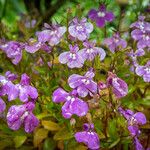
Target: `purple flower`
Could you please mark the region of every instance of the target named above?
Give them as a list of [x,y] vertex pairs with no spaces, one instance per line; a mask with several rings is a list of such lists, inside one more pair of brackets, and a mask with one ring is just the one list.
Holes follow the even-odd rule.
[[76,88],[77,90],[78,95],[82,97],[86,97],[88,94],[92,95],[97,93],[97,82],[96,84],[93,80],[94,75],[95,76],[94,72],[91,70],[90,70],[83,76],[76,74],[71,75],[68,80],[69,86],[72,88]]
[[84,116],[86,115],[88,111],[88,107],[87,103],[80,99],[76,96],[76,91],[71,91],[73,92],[68,93],[61,88],[59,88],[53,92],[53,102],[57,103],[64,102],[65,102],[63,106],[62,107],[62,113],[63,117],[69,119],[67,118],[71,118],[71,116],[75,114],[76,115],[82,117],[80,116]]
[[78,132],[74,135],[77,142],[81,142],[87,145],[89,149],[96,150],[100,148],[100,143],[99,138],[96,132],[93,131],[94,127],[94,125],[92,124],[84,124],[83,129],[84,127],[84,131],[80,132]]
[[136,40],[137,42],[138,40],[137,44],[137,47],[140,48],[150,47],[150,24],[149,22],[145,22],[145,20],[144,22],[145,16],[139,16],[138,19],[138,21],[132,24],[131,23],[131,28],[135,27],[136,29],[131,32],[131,34],[132,38]]
[[75,46],[69,45],[70,51],[68,52],[62,52],[64,53],[60,54],[59,59],[60,63],[65,64],[67,63],[68,67],[71,68],[80,68],[82,67],[84,63],[84,59],[80,56],[78,51],[79,49],[79,48],[76,44]]
[[104,82],[100,81],[98,84],[98,88],[100,91],[107,88],[107,86]]
[[128,109],[125,110],[121,107],[118,108],[119,113],[121,113],[128,121],[130,118],[134,113],[132,110]]
[[133,58],[141,56],[144,56],[145,55],[145,51],[142,49],[138,49],[134,52],[132,49],[131,52],[130,51],[129,56],[131,56]]
[[21,105],[14,105],[9,108],[7,115],[7,123],[10,129],[11,128],[13,130],[18,130],[21,126],[22,125],[24,126],[25,130],[25,132],[29,133],[33,131],[35,127],[37,127],[39,123],[39,121],[34,115],[32,112],[35,106],[36,105],[32,102],[28,102],[28,103]]
[[29,97],[32,99],[37,99],[38,95],[37,89],[34,87],[30,85],[30,79],[28,75],[24,73],[25,74],[22,74],[20,83],[16,85],[17,88],[19,92],[19,99],[23,102],[27,102]]
[[142,76],[145,82],[150,82],[150,59],[145,66],[140,66],[140,65],[136,67],[136,70],[135,71],[137,75]]
[[99,27],[104,27],[105,25],[105,23],[106,21],[111,22],[113,21],[115,17],[113,13],[111,12],[107,12],[106,9],[105,5],[101,5],[98,10],[92,9],[90,10],[88,15],[91,20],[96,22],[96,25]]
[[46,23],[44,25],[45,29],[43,31],[39,32],[36,33],[37,38],[38,36],[38,41],[43,43],[48,42],[50,46],[53,46],[59,44],[60,40],[62,39],[63,35],[66,31],[66,27],[64,26],[61,27],[57,25],[54,25],[54,24],[51,26]]
[[145,51],[142,49],[138,49],[134,52],[132,49],[130,53],[128,53],[128,56],[130,56],[133,62],[134,67],[135,66],[138,66],[137,59],[137,57],[142,56],[146,55],[145,54]]
[[114,74],[110,72],[109,72],[107,80],[107,84],[108,86],[112,86],[113,90],[113,93],[117,96],[115,97],[120,98],[126,96],[128,92],[128,84],[127,86],[126,82],[119,78]]
[[95,41],[91,42],[86,41],[82,44],[86,47],[84,48],[79,51],[79,55],[83,57],[82,58],[85,60],[83,61],[88,60],[92,61],[95,57],[97,55],[101,56],[100,57],[101,62],[105,57],[106,55],[105,51],[101,48],[99,47],[95,47],[95,43],[96,45]]
[[120,38],[119,33],[117,33],[113,35],[114,36],[110,38],[106,38],[103,42],[103,44],[107,45],[108,46],[110,51],[113,53],[115,53],[115,52],[124,48],[126,48],[127,44],[127,42],[123,39]]
[[74,18],[71,23],[68,29],[69,32],[72,37],[76,38],[81,41],[83,41],[89,38],[89,34],[93,31],[93,25],[91,23],[87,22],[87,20],[88,19],[84,18],[81,20],[77,19],[79,18]]
[[127,110],[123,110],[120,106],[118,109],[118,110],[126,119],[128,122],[128,129],[131,134],[133,137],[137,136],[141,133],[139,129],[139,126],[142,125],[146,124],[146,118],[144,114],[140,112],[135,113],[132,111],[128,109]]
[[137,137],[134,138],[135,149],[138,150],[144,150],[143,146],[142,146]]
[[0,85],[1,83],[0,88],[0,96],[8,95],[6,96],[8,96],[8,100],[10,101],[16,99],[18,96],[18,92],[17,87],[11,82],[17,78],[17,75],[14,74],[9,71],[8,70],[5,74],[5,76],[0,75]]
[[29,42],[30,43],[25,46],[25,50],[30,53],[34,53],[38,51],[40,49],[44,50],[45,52],[50,53],[52,48],[44,43],[40,42],[35,42],[35,40],[34,39],[30,39]]
[[[132,38],[136,40],[137,42],[138,40],[137,45],[137,47],[140,48],[150,47],[150,30],[146,30],[148,31],[144,30],[144,33],[143,31],[139,29],[136,29],[132,31],[131,34]],[[149,27],[150,29],[150,26]]]
[[140,29],[142,32],[146,32],[144,31],[149,30],[150,24],[150,23],[144,21],[145,17],[146,16],[139,16],[138,19],[139,20],[131,24],[130,28],[134,28],[133,27]]
[[33,20],[28,21],[30,20],[26,20],[25,25],[26,28],[34,28],[37,22],[35,19],[31,19]]
[[17,79],[18,77],[16,74],[12,73],[9,71],[8,70],[5,74],[5,76],[9,81],[13,81]]
[[5,110],[6,106],[5,102],[0,98],[0,113],[1,113]]
[[21,61],[22,57],[22,51],[24,48],[25,44],[19,42],[13,41],[9,41],[11,42],[7,42],[6,44],[0,46],[0,47],[6,54],[8,58],[12,59],[12,63],[16,65]]

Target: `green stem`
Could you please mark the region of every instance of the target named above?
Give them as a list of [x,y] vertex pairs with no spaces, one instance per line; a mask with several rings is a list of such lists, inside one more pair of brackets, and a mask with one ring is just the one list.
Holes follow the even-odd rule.
[[7,4],[7,0],[4,1],[4,6],[2,10],[2,13],[0,19],[0,23],[2,19],[5,15],[6,8]]

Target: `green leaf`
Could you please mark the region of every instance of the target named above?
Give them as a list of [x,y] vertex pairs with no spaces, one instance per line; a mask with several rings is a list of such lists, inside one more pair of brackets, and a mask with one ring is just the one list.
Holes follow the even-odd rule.
[[46,150],[55,150],[56,146],[56,142],[51,138],[49,138],[45,140],[44,143],[43,149]]
[[19,147],[26,141],[27,137],[25,136],[15,136],[14,139],[15,147],[18,148]]
[[42,113],[35,116],[39,119],[42,119],[47,117],[51,117],[53,115],[45,113]]
[[73,135],[72,131],[70,131],[65,127],[63,128],[57,132],[54,136],[54,140],[65,140],[70,139],[74,136]]
[[108,148],[110,149],[114,147],[120,142],[120,138],[119,138],[113,142]]
[[114,140],[118,139],[117,126],[117,124],[116,119],[112,119],[114,120],[110,120],[108,126],[108,131],[110,138]]
[[136,86],[129,86],[129,89],[128,94],[132,94],[136,89]]
[[146,99],[145,100],[143,99],[144,100],[139,100],[137,101],[138,103],[146,106],[150,106],[150,100]]
[[57,131],[61,128],[60,127],[57,123],[51,121],[47,121],[43,120],[42,122],[42,126],[43,125],[45,129],[52,131]]
[[33,142],[35,147],[39,147],[38,146],[48,135],[48,130],[47,130],[43,128],[38,128],[40,129],[37,129],[34,135],[34,139]]

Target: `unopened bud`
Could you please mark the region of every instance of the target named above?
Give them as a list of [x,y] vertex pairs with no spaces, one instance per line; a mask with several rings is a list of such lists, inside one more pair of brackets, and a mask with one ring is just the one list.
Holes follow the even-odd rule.
[[73,126],[76,124],[76,120],[73,118],[71,118],[70,121],[70,125]]

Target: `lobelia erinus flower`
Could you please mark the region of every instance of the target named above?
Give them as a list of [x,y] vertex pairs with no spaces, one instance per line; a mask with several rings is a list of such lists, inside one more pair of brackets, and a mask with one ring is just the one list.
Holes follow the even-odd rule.
[[133,136],[138,136],[140,133],[139,126],[142,125],[146,124],[146,118],[144,114],[140,112],[135,113],[131,110],[127,109],[128,110],[125,110],[121,107],[119,107],[118,110],[126,119],[128,122],[128,129],[132,136],[135,137]]
[[137,75],[142,76],[144,81],[146,82],[150,82],[150,59],[146,64],[145,66],[137,65],[136,70],[135,71]]
[[24,73],[25,74],[22,74],[20,83],[18,84],[16,84],[16,86],[18,90],[19,99],[23,102],[27,102],[29,97],[32,99],[37,99],[38,95],[37,89],[34,87],[30,85],[30,79],[28,75]]
[[119,113],[123,115],[128,122],[128,129],[130,133],[130,134],[133,138],[133,141],[135,145],[136,150],[144,150],[143,146],[141,144],[138,139],[139,134],[140,136],[141,131],[139,129],[140,125],[142,125],[146,124],[146,120],[147,121],[145,116],[144,114],[140,112],[134,113],[132,110],[128,109],[125,110],[121,107],[118,108]]
[[34,28],[36,26],[37,20],[33,19],[31,20],[25,20],[25,27],[31,29],[29,28]]
[[100,148],[100,143],[99,138],[96,132],[94,132],[94,124],[91,124],[85,123],[83,126],[84,131],[75,133],[75,135],[74,135],[77,142],[81,142],[87,145],[89,149],[96,150]]
[[50,46],[54,46],[58,44],[59,44],[59,43],[61,40],[63,36],[63,35],[66,31],[66,27],[64,26],[58,26],[60,25],[53,24],[50,26],[49,24],[45,23],[44,26],[44,30],[36,33],[37,38],[38,36],[38,41],[43,43],[48,42],[48,43]]
[[18,90],[14,83],[12,81],[16,80],[17,79],[17,75],[12,73],[9,71],[8,70],[5,74],[5,76],[0,75],[0,85],[1,83],[0,88],[0,96],[3,96],[7,95],[8,97],[8,101],[10,101],[16,99],[18,96]]
[[121,79],[117,77],[117,75],[110,72],[108,74],[107,83],[108,87],[112,87],[113,91],[113,92],[117,98],[120,98],[126,96],[128,92],[128,86],[125,81],[124,81]]
[[134,29],[131,33],[132,38],[137,41],[137,47],[139,48],[143,48],[150,47],[150,23],[144,21],[145,16],[144,18],[144,16],[139,16],[139,20],[131,25],[131,28],[135,27],[137,29]]
[[105,50],[99,47],[95,47],[96,41],[88,42],[90,41],[86,41],[84,42],[83,43],[83,44],[85,48],[84,48],[79,51],[79,55],[81,55],[85,62],[85,60],[87,60],[91,61],[96,57],[94,56],[99,55],[100,57],[101,62],[103,59],[104,61],[104,59],[106,55],[105,51],[103,51]]
[[115,17],[113,13],[111,12],[107,12],[106,9],[105,5],[103,4],[101,5],[100,6],[98,10],[92,9],[89,11],[88,15],[91,20],[96,22],[96,25],[99,27],[104,27],[105,26],[105,22],[112,22],[113,21]]
[[31,38],[31,40],[30,38],[27,45],[26,43],[25,50],[30,53],[34,53],[41,49],[42,50],[43,50],[48,53],[50,53],[52,49],[52,47],[51,47],[45,43],[43,42],[36,41],[36,40]]
[[63,106],[62,107],[62,113],[63,117],[69,119],[67,118],[71,118],[73,114],[74,114],[81,117],[81,116],[85,116],[86,115],[88,111],[88,107],[87,103],[77,97],[77,92],[78,91],[74,90],[73,91],[69,93],[62,89],[63,88],[60,88],[56,89],[53,93],[53,102],[57,103],[64,102],[65,102]]
[[79,52],[79,48],[77,44],[73,46],[71,45],[69,45],[70,51],[68,52],[62,52],[64,53],[60,54],[59,59],[60,63],[64,64],[68,64],[66,65],[70,68],[80,68],[82,67],[84,63],[84,58],[83,60],[82,56],[80,56]]
[[27,102],[29,103],[26,103],[22,105],[14,105],[9,108],[7,115],[7,123],[10,129],[11,128],[13,130],[18,130],[21,126],[22,125],[24,126],[25,132],[29,133],[33,131],[35,127],[37,127],[39,123],[39,121],[34,115],[32,112],[35,106],[36,105],[32,102]]
[[[44,50],[45,52],[50,53],[52,49],[52,47],[60,43],[61,40],[63,36],[66,31],[66,27],[64,26],[61,27],[61,26],[54,24],[50,26],[49,24],[45,23],[44,26],[44,30],[42,31],[37,32],[36,35],[38,40],[32,39],[33,38],[29,39],[29,41],[27,45],[26,43],[25,50],[30,53],[34,53],[40,49]],[[49,45],[46,44],[48,43]]]
[[25,44],[20,42],[15,41],[11,41],[6,43],[5,44],[0,46],[0,50],[1,49],[6,53],[7,57],[11,59],[13,64],[17,65],[21,60],[22,58],[22,52],[25,46]]
[[112,53],[114,53],[122,49],[126,48],[127,44],[127,42],[123,39],[121,39],[119,33],[115,33],[112,37],[104,39],[103,44],[107,45],[109,49]]
[[77,89],[77,91],[78,95],[82,97],[86,97],[88,94],[92,95],[97,93],[97,83],[93,81],[93,78],[95,75],[93,71],[93,69],[91,69],[83,76],[76,74],[71,75],[68,79],[69,86],[72,88]]
[[137,66],[138,65],[137,58],[137,57],[144,56],[145,55],[145,51],[142,49],[138,49],[134,52],[135,51],[131,50],[130,53],[128,53],[128,56],[130,56],[132,60],[134,66]]
[[91,23],[87,22],[87,20],[88,19],[84,18],[81,20],[77,19],[79,18],[74,18],[71,22],[68,29],[70,35],[75,38],[81,41],[83,41],[89,38],[90,33],[93,31],[93,25]]
[[145,20],[145,16],[138,16],[138,21],[135,22],[130,25],[130,28],[137,28],[144,32],[145,32],[145,29],[147,29],[147,31],[150,25],[150,23],[145,21],[143,20]]
[[[137,137],[136,136],[133,140],[135,147],[136,150],[144,150],[144,148],[141,144]],[[147,148],[147,150],[148,150],[148,149]]]

